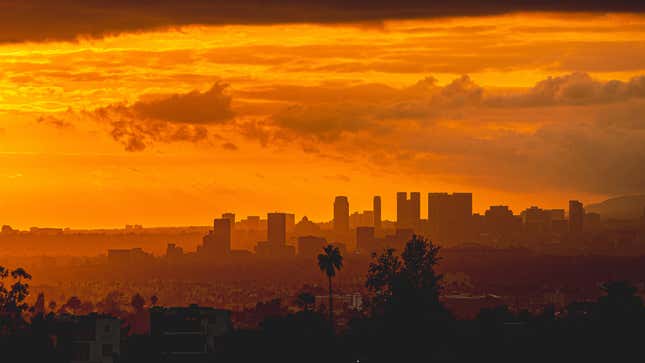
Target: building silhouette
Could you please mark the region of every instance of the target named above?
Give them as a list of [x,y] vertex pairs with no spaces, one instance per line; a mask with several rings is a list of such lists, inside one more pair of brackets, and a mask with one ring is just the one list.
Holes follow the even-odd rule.
[[397,192],[397,228],[411,228],[413,229],[418,228],[420,220],[420,192],[411,192],[409,200],[406,192]]
[[208,233],[203,239],[203,246],[201,252],[202,252],[210,256],[224,256],[230,254],[231,248],[231,241],[232,219],[230,217],[228,218],[215,218],[213,224],[213,230]]
[[327,244],[327,240],[323,237],[313,236],[302,236],[298,238],[298,256],[308,258],[315,258],[318,254],[322,253],[323,249]]
[[286,246],[287,222],[287,214],[275,212],[273,213],[268,213],[267,220],[267,241],[259,242],[256,247],[256,253],[261,257],[271,257],[275,258],[282,257],[291,257],[295,255],[295,250],[294,246]]
[[576,200],[569,200],[569,232],[574,233],[581,233],[583,230],[584,219],[585,215],[585,211],[582,203]]
[[373,199],[373,217],[374,227],[378,229],[379,228],[381,227],[381,197],[379,196],[374,196]]
[[550,211],[542,209],[536,206],[532,206],[522,211],[520,215],[522,219],[523,228],[524,232],[531,234],[545,233],[549,231],[550,229],[551,214]]
[[428,193],[428,220],[430,237],[439,243],[450,244],[455,244],[467,242],[472,236],[472,193]]
[[490,206],[488,210],[484,213],[483,231],[489,235],[494,240],[498,241],[505,240],[515,233],[519,232],[521,228],[521,219],[515,216],[508,206],[499,205],[497,206]]
[[349,218],[349,204],[347,196],[336,196],[334,203],[334,231],[337,236],[342,236],[346,235],[349,231],[350,227]]
[[93,313],[89,315],[70,315],[66,314],[58,317],[52,324],[53,328],[49,335],[56,343],[57,349],[70,349],[66,352],[72,357],[72,362],[82,362],[115,363],[121,352],[121,321],[117,318],[102,314]]
[[150,335],[154,346],[162,361],[210,361],[222,344],[221,338],[232,332],[231,312],[227,310],[192,305],[188,307],[153,307],[150,311]]
[[366,210],[362,212],[355,212],[350,215],[349,219],[350,225],[350,229],[354,229],[363,226],[374,226],[374,212],[370,210]]
[[277,246],[286,244],[286,223],[287,217],[285,213],[268,213],[267,224],[267,239],[269,243]]
[[230,213],[223,213],[221,217],[222,218],[229,219],[230,221],[231,228],[233,228],[235,225],[236,221],[236,217],[235,213],[228,212]]

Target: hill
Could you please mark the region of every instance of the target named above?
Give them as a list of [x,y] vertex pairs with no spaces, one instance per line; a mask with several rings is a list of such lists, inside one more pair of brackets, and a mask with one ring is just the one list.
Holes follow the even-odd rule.
[[600,213],[602,219],[614,218],[623,219],[633,219],[640,218],[645,212],[645,195],[633,195],[631,196],[624,196],[611,198],[599,203],[591,204],[585,206],[585,210],[588,212]]

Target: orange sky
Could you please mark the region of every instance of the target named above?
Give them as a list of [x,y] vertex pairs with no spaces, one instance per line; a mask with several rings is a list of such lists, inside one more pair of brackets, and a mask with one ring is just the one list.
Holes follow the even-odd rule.
[[509,204],[515,212],[534,204],[551,208],[565,208],[568,199],[596,202],[606,197],[645,191],[645,39],[645,16],[633,14],[587,14],[517,13],[508,15],[390,21],[348,24],[188,25],[64,41],[16,42],[0,43],[0,223],[22,228],[35,226],[108,227],[134,223],[149,225],[205,225],[218,214],[231,210],[240,215],[264,215],[267,211],[282,210],[320,220],[331,220],[334,194],[349,195],[351,210],[370,209],[372,194],[382,194],[385,218],[394,218],[395,191],[474,191],[474,209],[481,212],[492,204]]

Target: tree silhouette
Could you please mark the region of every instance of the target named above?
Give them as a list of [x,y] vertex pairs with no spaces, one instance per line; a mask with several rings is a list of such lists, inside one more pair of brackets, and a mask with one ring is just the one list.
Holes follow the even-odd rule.
[[[23,268],[18,268],[10,272],[9,270],[2,266],[0,266],[0,312],[21,313],[27,310],[28,306],[25,300],[29,294],[29,285],[25,280],[31,280],[31,275],[26,272]],[[10,287],[10,289],[7,289],[5,282],[9,275],[10,275],[14,282]]]
[[434,269],[439,260],[438,255],[440,248],[427,239],[415,235],[406,245],[400,257],[396,256],[393,249],[387,249],[380,255],[373,255],[374,261],[369,264],[366,286],[372,293],[371,305],[374,313],[379,314],[383,313],[394,314],[401,318],[421,320],[446,311],[438,300],[441,289],[442,275],[437,274]]
[[131,297],[131,305],[135,311],[136,312],[141,311],[144,309],[145,303],[145,299],[138,293]]
[[313,310],[313,306],[315,305],[315,296],[309,292],[305,291],[299,293],[296,299],[296,304],[300,307],[306,312]]
[[636,318],[640,318],[643,312],[643,303],[640,297],[636,295],[637,289],[626,281],[612,281],[603,285],[602,288],[608,294],[598,299],[601,316],[607,320],[616,321],[634,320]]
[[61,312],[65,312],[68,311],[77,316],[82,306],[82,301],[76,296],[71,296],[66,303],[61,306]]
[[336,275],[336,271],[342,269],[343,265],[343,258],[338,248],[331,245],[329,245],[323,248],[324,253],[319,254],[317,258],[320,270],[324,272],[328,278],[329,284],[329,320],[333,327],[333,315],[332,278]]
[[364,319],[359,319],[350,323],[353,334],[363,337],[361,341],[370,360],[383,361],[411,361],[428,355],[429,345],[440,346],[449,342],[451,334],[450,330],[451,316],[439,300],[442,276],[434,271],[439,259],[439,248],[423,237],[414,236],[406,244],[401,254],[397,256],[394,249],[387,249],[380,255],[373,254],[366,280],[366,286],[370,292],[370,297],[367,301],[371,314]]

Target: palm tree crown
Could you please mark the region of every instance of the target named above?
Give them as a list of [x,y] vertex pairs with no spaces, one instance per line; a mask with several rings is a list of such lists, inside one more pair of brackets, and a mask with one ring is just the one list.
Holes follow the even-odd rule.
[[329,245],[323,248],[324,253],[318,254],[318,265],[321,271],[325,272],[328,278],[330,278],[335,276],[337,270],[342,269],[343,265],[343,258],[338,248],[331,245]]
[[343,258],[338,248],[329,244],[323,250],[324,253],[318,254],[318,265],[321,271],[324,271],[329,281],[329,308],[328,306],[330,324],[333,326],[333,316],[332,283],[332,278],[336,275],[336,271],[342,269],[343,265]]

